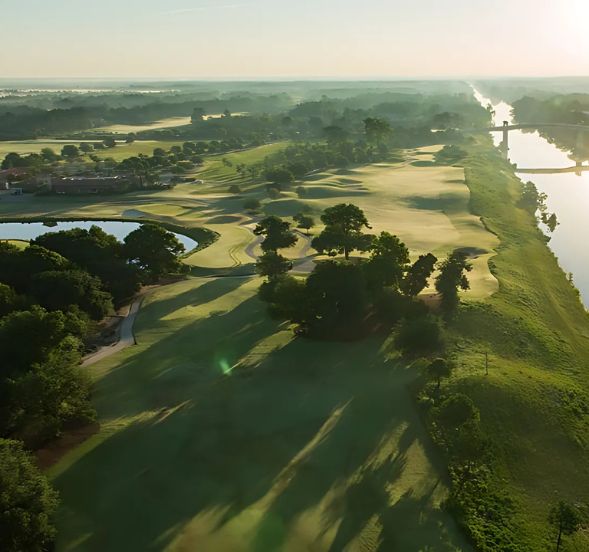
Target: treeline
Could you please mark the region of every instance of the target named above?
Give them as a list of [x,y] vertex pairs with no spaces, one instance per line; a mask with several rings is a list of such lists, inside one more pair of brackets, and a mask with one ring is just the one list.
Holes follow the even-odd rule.
[[[461,135],[455,130],[488,123],[488,113],[476,102],[464,95],[448,96],[403,95],[403,100],[377,104],[364,101],[362,96],[340,100],[325,98],[318,101],[304,102],[287,111],[272,115],[252,115],[241,117],[228,115],[217,119],[206,119],[200,116],[193,117],[193,125],[179,128],[148,131],[141,134],[144,138],[156,139],[166,137],[183,139],[238,138],[244,141],[262,143],[275,140],[318,140],[324,138],[326,128],[339,128],[354,142],[364,133],[364,120],[372,118],[384,120],[395,129],[393,142],[396,147],[414,147],[436,143],[442,140],[461,140]],[[196,106],[193,114],[202,114],[204,110]],[[433,133],[432,129],[443,133]]]
[[25,449],[35,449],[60,435],[64,430],[93,423],[96,414],[90,402],[90,380],[79,366],[93,321],[99,321],[112,312],[114,305],[128,299],[137,292],[142,282],[153,282],[163,275],[182,271],[178,256],[184,249],[175,236],[158,226],[146,224],[128,235],[123,243],[95,226],[88,230],[77,229],[42,235],[22,250],[6,242],[0,242],[0,384],[0,549],[13,552],[50,550],[54,531],[51,518],[56,506],[56,494],[35,468]]
[[[481,426],[479,409],[467,394],[452,391],[448,386],[442,386],[442,380],[450,377],[455,367],[454,361],[443,358],[438,358],[425,365],[425,372],[429,379],[419,397],[419,402],[434,440],[446,456],[451,482],[450,494],[447,505],[468,535],[477,550],[484,552],[494,552],[498,550],[516,552],[526,552],[529,547],[521,544],[522,538],[517,518],[519,505],[510,493],[496,485],[498,458],[501,453],[498,444],[486,436]],[[589,518],[587,508],[581,504],[575,504],[560,500],[549,509],[547,521],[553,530],[555,549],[560,550],[565,537],[572,535],[581,530]]]
[[390,157],[390,148],[373,148],[364,143],[355,143],[347,142],[338,144],[307,143],[295,144],[280,151],[267,156],[262,162],[248,166],[244,165],[235,167],[237,171],[254,177],[261,175],[277,186],[290,183],[296,179],[300,179],[312,172],[324,170],[331,168],[344,168],[354,164],[362,164],[382,161]]
[[76,161],[86,162],[86,171],[92,173],[99,173],[103,171],[125,173],[136,175],[144,177],[143,183],[144,187],[152,183],[157,183],[156,173],[165,170],[178,175],[194,170],[198,166],[202,165],[204,161],[203,155],[219,154],[242,149],[247,147],[238,140],[221,141],[214,141],[185,142],[181,146],[175,145],[167,149],[160,147],[154,148],[151,155],[140,154],[118,161],[111,157],[101,157],[96,154],[96,149],[113,148],[117,145],[109,143],[107,147],[102,143],[92,144],[84,142],[77,146],[73,144],[64,145],[59,152],[49,147],[42,149],[40,153],[34,153],[23,155],[16,153],[7,154],[0,165],[1,169],[21,168],[26,170],[26,174],[9,176],[9,181],[15,182],[43,172],[52,172],[61,162]]
[[343,168],[355,164],[362,164],[383,161],[391,157],[391,145],[393,132],[389,124],[383,119],[367,118],[362,123],[363,133],[358,137],[353,137],[341,127],[337,126],[325,127],[322,131],[324,141],[312,143],[306,142],[299,142],[267,156],[259,163],[248,165],[243,164],[236,166],[236,172],[254,178],[261,175],[279,189],[283,185],[288,185],[296,179],[300,179],[312,172],[333,168]]
[[554,123],[589,124],[589,95],[581,94],[574,94],[572,95],[564,95],[554,96],[547,99],[540,99],[528,96],[522,98],[513,102],[512,106],[518,122],[525,123]]
[[[460,289],[468,289],[469,285],[466,275],[471,269],[465,255],[457,250],[441,262],[432,254],[422,255],[411,265],[407,247],[397,237],[385,232],[377,236],[362,232],[364,228],[370,228],[369,223],[361,209],[351,204],[341,204],[325,210],[321,219],[326,228],[312,240],[312,247],[320,253],[333,257],[343,254],[343,258],[318,262],[310,275],[305,280],[287,275],[294,265],[278,253],[279,249],[291,247],[298,241],[288,222],[270,216],[258,224],[255,233],[264,237],[261,247],[264,253],[257,262],[257,271],[267,279],[260,289],[260,298],[269,304],[270,312],[298,324],[298,333],[317,338],[353,339],[380,328],[391,328],[403,321],[398,329],[397,342],[400,349],[409,353],[438,351],[443,348],[442,321],[433,315],[425,304],[415,298],[426,288],[435,268],[440,270],[434,282],[441,298],[441,307],[444,313],[451,313],[458,306]],[[350,254],[355,251],[368,253],[368,257],[350,260]]]
[[[394,151],[396,144],[403,140],[397,138],[397,132],[383,119],[369,118],[363,121],[363,134],[353,137],[342,128],[337,126],[323,128],[323,142],[298,142],[265,157],[261,162],[250,165],[242,164],[236,165],[235,170],[243,176],[254,178],[262,176],[280,190],[281,185],[287,185],[315,171],[320,171],[332,168],[345,168],[349,166],[379,162],[394,159]],[[436,156],[436,161],[443,164],[450,164],[458,162],[466,156],[466,151],[453,143],[444,147]],[[422,135],[418,140],[422,145],[427,139]],[[438,135],[436,143],[445,138]],[[427,134],[434,136],[428,129]],[[451,137],[445,136],[446,141]]]
[[[342,99],[324,97],[317,101],[304,101],[293,107],[293,101],[287,94],[253,95],[242,94],[222,96],[211,99],[196,99],[177,102],[165,100],[127,107],[115,106],[105,103],[97,104],[80,99],[70,100],[71,106],[47,109],[25,106],[0,106],[0,139],[20,139],[82,131],[110,124],[139,124],[176,116],[192,116],[194,124],[172,129],[145,131],[140,136],[146,139],[182,139],[186,140],[239,138],[243,141],[262,143],[278,139],[311,139],[321,137],[323,128],[337,125],[352,134],[359,133],[364,120],[370,117],[383,118],[396,127],[403,128],[406,132],[422,134],[426,129],[446,130],[486,124],[488,115],[485,110],[466,94],[452,94],[428,95],[385,92],[378,94],[360,94]],[[207,119],[204,115],[226,113],[225,117]],[[231,116],[231,113],[246,113],[246,116]],[[194,117],[195,112],[202,115]]]
[[[512,103],[515,119],[520,123],[559,123],[585,125],[589,125],[589,94],[571,94],[554,96],[544,99],[526,96]],[[547,127],[539,129],[540,134],[559,147],[572,153],[573,158],[582,161],[589,159],[589,132],[572,129]]]
[[168,150],[160,147],[155,148],[151,156],[143,155],[130,157],[111,166],[120,171],[147,175],[154,171],[166,169],[175,174],[181,174],[191,170],[204,163],[203,154],[213,155],[242,149],[246,146],[238,140],[218,141],[214,140],[209,142],[185,142],[180,146],[173,146]]
[[[195,100],[188,100],[181,102],[160,101],[128,107],[114,107],[104,103],[96,105],[81,99],[75,102],[90,104],[48,109],[35,108],[24,105],[18,106],[0,106],[0,140],[29,139],[44,136],[77,132],[111,124],[143,124],[170,117],[190,116],[195,106]],[[237,112],[271,113],[286,109],[291,105],[290,99],[282,95],[256,96],[237,95],[198,101],[198,106],[208,114],[217,114],[229,110]]]

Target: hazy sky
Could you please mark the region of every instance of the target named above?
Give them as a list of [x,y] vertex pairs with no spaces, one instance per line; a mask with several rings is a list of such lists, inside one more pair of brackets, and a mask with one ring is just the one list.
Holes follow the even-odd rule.
[[330,77],[342,78],[504,75],[589,75],[589,0],[199,0],[0,0],[0,77],[158,77],[169,78]]

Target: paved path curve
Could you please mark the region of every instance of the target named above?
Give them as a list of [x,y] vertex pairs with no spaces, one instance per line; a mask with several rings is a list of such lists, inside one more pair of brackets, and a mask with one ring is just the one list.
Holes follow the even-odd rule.
[[118,342],[110,346],[103,347],[96,352],[86,357],[81,364],[82,367],[90,366],[136,343],[133,329],[136,318],[145,295],[141,295],[130,306],[129,312],[122,322],[119,329],[119,338]]
[[[149,294],[162,286],[158,286],[154,289],[148,290],[135,299],[131,305],[128,314],[124,318],[119,327],[119,340],[113,345],[101,347],[98,351],[87,356],[83,360],[81,366],[86,367],[90,366],[123,350],[130,346],[135,345],[136,341],[133,329],[139,311],[144,298]],[[315,255],[309,255],[311,239],[311,237],[297,230],[295,230],[301,239],[305,240],[306,242],[299,259],[294,260],[294,272],[299,273],[308,273],[312,271],[315,265],[314,260]],[[254,261],[258,260],[253,250],[263,241],[263,236],[254,236],[254,238],[245,249],[245,253]],[[213,271],[210,275],[198,275],[201,277],[208,277],[212,278],[225,277],[245,278],[255,275],[255,269],[251,273],[243,274],[231,274],[221,273]],[[238,266],[242,264],[239,262]]]

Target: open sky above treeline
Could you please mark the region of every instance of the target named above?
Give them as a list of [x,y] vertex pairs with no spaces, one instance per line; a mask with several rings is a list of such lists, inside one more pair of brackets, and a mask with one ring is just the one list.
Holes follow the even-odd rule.
[[589,19],[589,3],[585,0],[393,0],[167,0],[102,0],[98,3],[75,0],[0,0],[3,35],[0,51],[0,76],[13,77],[214,78],[391,78],[400,77],[589,75],[589,34],[584,27]]

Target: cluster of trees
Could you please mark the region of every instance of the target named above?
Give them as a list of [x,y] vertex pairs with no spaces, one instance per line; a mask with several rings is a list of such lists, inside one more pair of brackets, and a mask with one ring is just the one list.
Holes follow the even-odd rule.
[[[195,107],[194,94],[173,95],[150,101],[145,94],[127,103],[122,95],[112,96],[103,95],[98,97],[88,94],[70,98],[56,107],[45,108],[26,105],[5,105],[0,115],[0,139],[5,140],[24,139],[50,135],[77,132],[112,124],[138,124],[147,123],[170,117],[190,116]],[[198,107],[206,113],[217,114],[225,111],[269,113],[288,109],[293,101],[288,96],[277,94],[242,94],[236,93],[219,97],[199,98]]]
[[128,235],[123,244],[96,226],[88,230],[78,229],[42,235],[23,250],[0,241],[0,348],[2,355],[0,366],[0,505],[0,549],[10,551],[47,550],[54,533],[50,518],[56,503],[56,495],[35,468],[24,448],[35,448],[56,437],[66,428],[91,423],[96,415],[90,403],[90,381],[79,367],[91,320],[99,321],[112,311],[114,304],[129,298],[138,290],[141,282],[151,282],[164,275],[182,271],[178,256],[185,250],[174,235],[157,225],[145,224]]
[[[480,412],[470,397],[465,394],[442,388],[441,381],[450,377],[454,368],[453,362],[443,358],[437,358],[426,365],[426,373],[432,381],[421,395],[421,403],[427,407],[427,416],[434,440],[444,451],[447,456],[452,485],[449,505],[470,535],[477,548],[484,551],[503,550],[519,551],[517,530],[513,522],[514,504],[510,497],[494,486],[492,479],[492,468],[494,453],[493,444],[485,437],[480,425]],[[561,548],[563,537],[576,533],[587,520],[584,507],[564,501],[560,501],[549,509],[548,522],[554,529],[554,542],[558,552]]]
[[27,174],[32,175],[38,174],[43,171],[51,171],[57,162],[75,159],[89,161],[88,169],[98,173],[104,168],[112,172],[131,173],[142,177],[146,183],[157,181],[156,172],[166,170],[179,175],[192,170],[197,166],[202,165],[204,154],[218,154],[241,149],[245,146],[240,140],[185,142],[181,145],[173,145],[168,150],[161,147],[155,148],[151,156],[143,154],[128,157],[120,162],[108,157],[104,158],[97,156],[95,151],[99,147],[113,147],[117,144],[112,139],[112,145],[104,146],[110,141],[106,139],[102,142],[94,144],[84,142],[78,146],[71,144],[65,145],[59,154],[50,148],[43,148],[40,153],[21,155],[17,153],[10,153],[6,155],[1,164],[1,169],[20,168],[26,169]]
[[[245,146],[237,140],[220,141],[212,140],[211,141],[185,142],[181,145],[174,145],[167,149],[160,147],[155,148],[151,156],[143,154],[126,158],[119,163],[110,157],[101,161],[107,164],[110,170],[138,175],[143,177],[148,182],[156,181],[155,174],[163,170],[168,171],[176,175],[180,175],[193,170],[204,163],[203,154],[218,154],[241,149]],[[98,163],[102,159],[90,153],[90,159]]]
[[455,391],[449,386],[442,387],[442,380],[450,377],[454,368],[453,362],[445,358],[437,358],[425,364],[425,371],[430,381],[420,396],[420,401],[426,411],[426,415],[434,441],[445,453],[452,483],[449,507],[467,531],[477,550],[487,551],[498,550],[521,551],[517,546],[517,530],[513,522],[514,506],[510,498],[493,484],[491,467],[494,455],[492,443],[485,437],[480,425],[480,411],[468,395]]
[[[217,96],[188,94],[162,95],[157,102],[140,95],[111,95],[70,97],[61,101],[45,100],[43,107],[31,107],[27,105],[9,105],[5,102],[4,112],[0,114],[0,139],[21,139],[75,132],[115,123],[120,124],[146,123],[168,117],[190,116],[193,124],[172,128],[143,131],[139,136],[145,139],[182,140],[237,140],[250,146],[284,139],[313,141],[323,139],[327,133],[330,137],[347,136],[353,144],[362,139],[366,120],[383,121],[399,130],[392,139],[396,147],[412,147],[434,143],[434,129],[452,134],[457,127],[480,126],[486,122],[486,112],[466,94],[447,94],[424,95],[416,93],[350,91],[342,99],[324,96],[317,100],[303,101],[296,106],[293,97],[283,93],[247,94],[235,92]],[[96,134],[76,132],[80,138],[96,139]],[[225,114],[220,117],[208,118],[206,114]],[[244,116],[231,116],[238,111]]]
[[467,155],[467,151],[455,144],[448,144],[443,147],[440,151],[436,153],[435,158],[436,162],[440,164],[450,165],[458,163],[464,159]]
[[555,213],[549,213],[546,202],[547,198],[546,194],[538,191],[534,183],[530,181],[523,184],[519,202],[519,206],[526,210],[533,216],[539,215],[539,220],[552,232],[554,232],[559,223]]
[[[257,262],[258,273],[267,278],[260,288],[260,297],[270,305],[271,312],[299,324],[299,331],[315,336],[358,336],[371,327],[397,323],[400,319],[405,319],[404,331],[400,331],[399,345],[408,352],[428,348],[434,349],[440,346],[441,325],[416,298],[425,288],[436,267],[441,269],[435,283],[442,298],[442,305],[448,313],[458,305],[458,288],[467,289],[468,284],[465,273],[471,268],[463,254],[453,253],[440,264],[433,254],[422,255],[414,263],[410,262],[408,249],[397,236],[384,232],[376,236],[362,232],[370,225],[361,209],[351,204],[340,204],[325,210],[321,219],[326,228],[312,240],[312,246],[320,253],[331,257],[344,256],[317,263],[312,273],[304,280],[287,275],[293,264],[280,254],[278,250],[293,246],[298,239],[287,222],[273,216],[265,218],[257,226],[255,233],[264,237],[262,244],[263,254]],[[368,258],[349,259],[353,251],[368,252]],[[430,338],[424,338],[429,332]]]
[[569,95],[556,95],[546,98],[538,98],[529,96],[525,96],[517,100],[512,103],[513,112],[517,120],[522,123],[556,123],[589,124],[589,118],[587,112],[589,109],[589,94],[571,94]]
[[[164,275],[181,271],[181,264],[177,257],[185,250],[175,236],[159,226],[146,224],[128,235],[123,244],[96,226],[88,230],[78,229],[42,235],[23,250],[4,242],[0,243],[0,338],[3,353],[1,383],[4,399],[0,408],[0,436],[27,435],[33,443],[53,436],[61,429],[61,423],[80,412],[86,391],[76,378],[69,378],[78,362],[90,320],[100,321],[113,310],[113,304],[120,304],[134,295],[142,282],[152,282]],[[33,389],[40,384],[36,377],[61,386],[61,391],[52,389],[48,383],[40,388],[37,396],[24,393],[25,388]],[[57,392],[60,400],[49,397],[45,401],[43,392]],[[44,403],[48,410],[34,411]],[[51,379],[51,371],[62,376]]]
[[390,143],[389,139],[392,135],[392,130],[386,121],[377,119],[367,119],[365,123],[365,132],[359,141],[352,141],[349,135],[339,127],[328,127],[324,129],[325,142],[317,143],[300,142],[265,157],[262,162],[248,166],[242,165],[236,167],[236,171],[251,178],[262,176],[279,189],[283,186],[287,186],[296,180],[302,178],[312,172],[332,168],[344,168],[351,165],[377,162],[385,160],[390,156]]
[[58,495],[36,466],[33,458],[18,441],[0,439],[0,509],[0,549],[6,552],[44,552],[52,550],[56,532],[52,520],[58,505]]

